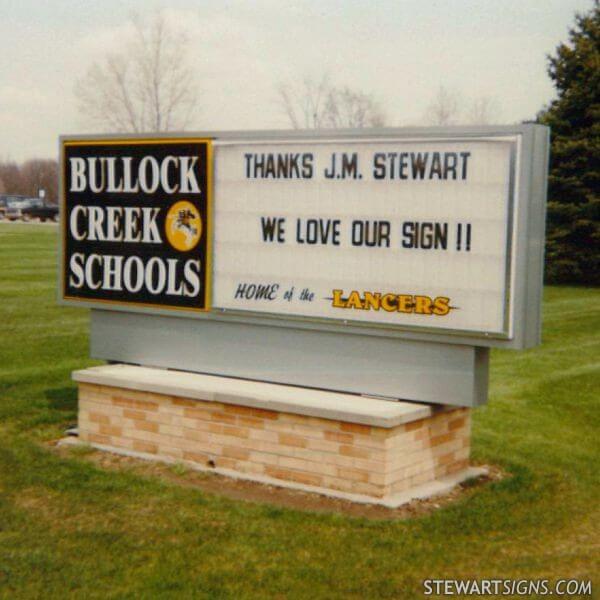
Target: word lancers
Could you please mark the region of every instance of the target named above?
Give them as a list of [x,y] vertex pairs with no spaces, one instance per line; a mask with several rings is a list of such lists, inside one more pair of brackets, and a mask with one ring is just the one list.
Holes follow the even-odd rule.
[[388,293],[351,291],[346,297],[343,290],[333,289],[332,306],[336,308],[345,309],[368,310],[405,313],[410,313],[426,315],[446,316],[453,308],[450,304],[450,298],[441,296],[433,298],[422,295],[400,294]]

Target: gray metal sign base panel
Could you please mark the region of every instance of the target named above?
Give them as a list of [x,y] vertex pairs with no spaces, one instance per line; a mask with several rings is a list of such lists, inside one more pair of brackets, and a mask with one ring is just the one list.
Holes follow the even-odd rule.
[[340,335],[330,332],[191,319],[100,310],[91,310],[91,354],[93,358],[202,373],[212,374],[396,399],[462,406],[475,406],[487,401],[489,349],[463,345],[433,343],[362,335]]

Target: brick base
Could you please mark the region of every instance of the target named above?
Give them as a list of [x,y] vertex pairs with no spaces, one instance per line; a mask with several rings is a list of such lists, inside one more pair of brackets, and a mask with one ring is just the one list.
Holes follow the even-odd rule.
[[470,447],[470,413],[468,408],[449,408],[433,410],[431,415],[390,427],[376,426],[208,400],[203,400],[79,381],[79,436],[82,441],[105,448],[154,456],[158,459],[185,462],[205,468],[232,471],[251,479],[269,479],[282,485],[295,484],[381,499],[390,498],[418,486],[467,470]]

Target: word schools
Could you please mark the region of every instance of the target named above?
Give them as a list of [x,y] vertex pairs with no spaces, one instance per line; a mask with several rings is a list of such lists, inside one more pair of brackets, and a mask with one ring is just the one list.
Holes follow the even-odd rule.
[[114,292],[127,292],[132,295],[143,292],[154,296],[158,295],[196,297],[201,290],[201,260],[188,259],[184,262],[173,258],[164,259],[155,256],[145,260],[138,256],[106,255],[94,253],[88,255],[84,253],[76,252],[71,255],[69,262],[69,287],[75,289],[100,290]]

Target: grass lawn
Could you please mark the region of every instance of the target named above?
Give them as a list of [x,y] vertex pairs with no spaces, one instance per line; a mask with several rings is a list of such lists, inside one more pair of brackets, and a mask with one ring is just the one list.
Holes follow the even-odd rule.
[[56,306],[56,228],[50,227],[0,224],[0,598],[123,598],[127,597],[268,598],[422,598],[423,579],[480,577],[527,578],[594,578],[600,571],[600,435],[599,431],[600,289],[547,288],[544,296],[544,346],[525,352],[496,351],[492,353],[490,403],[474,413],[473,461],[499,465],[512,475],[506,479],[480,487],[432,514],[405,521],[375,521],[334,514],[318,514],[232,500],[127,469],[106,471],[76,453],[60,457],[43,442],[57,438],[76,417],[76,394],[70,371],[92,364],[88,356],[88,311]]

